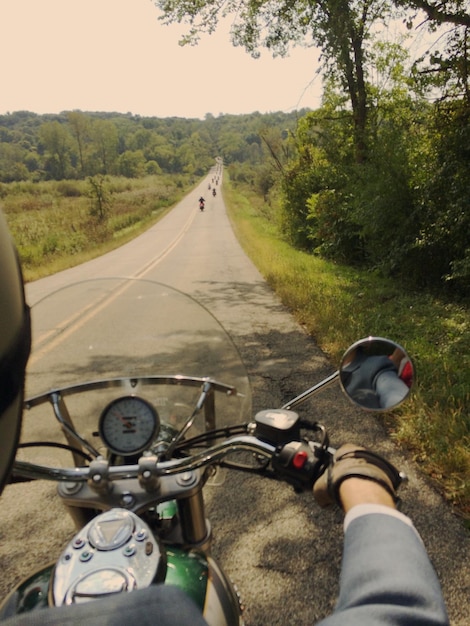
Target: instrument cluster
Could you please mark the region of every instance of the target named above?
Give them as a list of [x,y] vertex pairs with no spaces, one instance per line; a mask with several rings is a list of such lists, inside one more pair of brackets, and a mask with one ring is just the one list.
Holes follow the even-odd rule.
[[147,449],[158,434],[160,429],[160,420],[156,409],[147,401],[135,395],[130,395],[115,399],[107,405],[100,416],[99,425],[99,435],[109,451],[120,456],[133,456]]

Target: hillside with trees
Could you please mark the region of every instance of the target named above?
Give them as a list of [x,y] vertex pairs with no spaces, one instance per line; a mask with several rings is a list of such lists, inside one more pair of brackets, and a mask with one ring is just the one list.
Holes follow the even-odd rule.
[[79,111],[64,112],[58,115],[38,115],[24,110],[0,116],[0,182],[58,180],[82,180],[97,174],[133,178],[159,173],[174,174],[189,173],[195,176],[202,176],[213,163],[215,156],[221,155],[226,163],[241,162],[253,165],[262,163],[264,158],[261,148],[260,129],[264,126],[293,131],[302,112],[264,114],[255,113],[243,116],[221,116],[216,118],[208,113],[205,120],[177,118],[146,118],[129,114],[109,113],[86,113]]
[[[367,158],[358,160],[351,112],[333,84],[326,87],[323,107],[315,111],[266,114],[207,116],[205,120],[173,118],[145,118],[123,114],[68,112],[56,116],[21,112],[0,116],[0,198],[13,193],[20,181],[88,181],[95,196],[107,177],[138,179],[147,176],[186,176],[186,181],[204,174],[218,156],[222,156],[234,183],[248,185],[265,199],[265,209],[290,244],[332,260],[368,268],[401,279],[411,287],[441,289],[456,297],[467,297],[470,280],[470,186],[470,132],[469,105],[465,99],[444,100],[431,104],[411,90],[404,69],[404,50],[398,47],[387,51],[387,88],[371,90],[376,100],[368,115]],[[67,195],[82,195],[77,186],[68,186]]]

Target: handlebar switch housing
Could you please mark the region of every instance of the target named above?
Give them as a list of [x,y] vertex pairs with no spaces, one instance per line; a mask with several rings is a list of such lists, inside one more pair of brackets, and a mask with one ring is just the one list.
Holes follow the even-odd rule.
[[300,423],[299,416],[296,412],[285,409],[269,409],[258,412],[255,417],[256,427],[255,436],[261,440],[276,446],[281,446],[296,439],[300,439]]
[[293,485],[296,491],[304,491],[312,489],[313,484],[322,472],[324,468],[324,464],[322,460],[317,457],[311,447],[304,441],[291,441],[282,447],[275,455],[272,460],[272,465],[275,472],[279,477]]

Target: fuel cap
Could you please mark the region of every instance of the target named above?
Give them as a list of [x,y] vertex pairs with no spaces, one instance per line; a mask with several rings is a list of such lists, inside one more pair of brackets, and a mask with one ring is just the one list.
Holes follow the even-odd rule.
[[101,569],[93,571],[78,580],[68,591],[65,598],[65,604],[78,604],[113,594],[134,590],[135,585],[135,580],[129,572],[119,568],[111,568],[107,569]]

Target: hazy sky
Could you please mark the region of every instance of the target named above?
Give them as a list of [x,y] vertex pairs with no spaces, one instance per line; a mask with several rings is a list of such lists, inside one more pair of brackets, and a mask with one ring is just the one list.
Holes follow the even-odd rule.
[[242,49],[233,47],[228,38],[228,25],[214,35],[204,36],[198,47],[178,46],[179,36],[186,31],[184,26],[165,26],[157,19],[159,14],[151,0],[0,0],[0,113],[26,110],[38,113],[55,113],[66,110],[129,112],[146,116],[202,117],[206,114],[287,111],[303,107],[317,108],[320,104],[321,78],[316,72],[318,68],[318,50],[295,48],[287,59],[273,59],[267,51],[262,51],[262,59],[254,60]]

